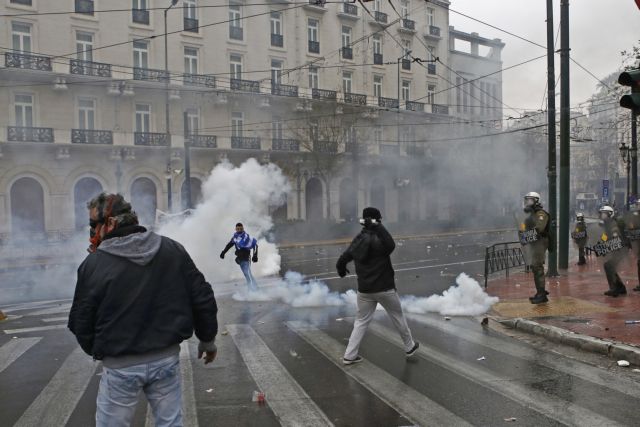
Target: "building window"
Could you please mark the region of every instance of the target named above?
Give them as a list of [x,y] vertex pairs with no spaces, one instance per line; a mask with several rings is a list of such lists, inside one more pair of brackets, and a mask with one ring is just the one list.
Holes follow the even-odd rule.
[[244,114],[241,112],[232,112],[231,122],[232,132],[232,137],[242,137],[243,135]]
[[342,76],[343,88],[343,93],[352,93],[352,73],[350,72],[343,72]]
[[148,8],[148,0],[132,0],[132,9],[137,10],[147,10]]
[[309,70],[309,88],[316,89],[318,89],[319,85],[319,72],[317,67],[310,67]]
[[200,117],[198,108],[191,108],[187,110],[187,129],[189,135],[196,135],[199,133],[200,123]]
[[93,130],[95,129],[95,101],[92,99],[78,99],[78,129]]
[[436,85],[434,84],[427,84],[427,103],[429,104],[433,104],[435,103],[435,99]]
[[20,53],[28,53],[32,51],[31,25],[18,22],[12,22],[12,46],[14,51]]
[[33,127],[33,96],[26,94],[16,94],[15,97],[14,108],[15,106],[15,123],[17,127]]
[[75,13],[91,15],[95,14],[94,13],[94,1],[92,0],[75,0]]
[[150,21],[149,16],[148,4],[148,0],[132,0],[132,22],[140,24],[149,25]]
[[410,81],[406,80],[402,80],[402,100],[405,101],[409,101],[410,99]]
[[240,5],[235,4],[231,4],[229,7],[229,35],[231,39],[238,40],[243,40],[243,32],[241,16],[241,9]]
[[280,35],[282,35],[282,15],[281,13],[276,11],[272,11],[270,14],[270,20],[271,34]]
[[342,47],[350,47],[351,43],[351,40],[352,28],[347,26],[342,26]]
[[382,54],[382,40],[380,35],[378,34],[377,34],[373,36],[373,50],[374,54]]
[[410,59],[409,57],[411,50],[411,41],[409,40],[404,40],[402,41],[403,47],[403,54],[405,59]]
[[435,26],[435,12],[434,8],[428,7],[426,8],[427,18],[427,25],[430,26]]
[[283,66],[283,62],[278,60],[271,60],[271,78],[272,84],[281,84],[281,79]]
[[133,63],[134,67],[139,68],[148,69],[148,43],[140,41],[133,41]]
[[410,6],[409,5],[409,0],[401,0],[400,5],[400,12],[402,17],[406,19],[409,15]]
[[183,0],[183,4],[184,18],[195,20],[197,20],[197,9],[196,0]]
[[377,12],[381,12],[381,0],[374,0],[373,7],[373,11]]
[[198,74],[198,49],[190,47],[184,47],[184,59],[185,73],[190,74]]
[[76,31],[76,39],[77,59],[83,61],[92,62],[93,60],[92,52],[93,46],[93,34],[86,32]]
[[373,85],[373,93],[374,97],[381,97],[382,95],[382,83],[383,77],[381,76],[374,76]]
[[320,51],[319,43],[318,38],[319,25],[319,21],[315,19],[308,19],[308,51],[312,53],[319,53]]
[[435,60],[437,57],[437,51],[435,46],[427,46],[427,51],[428,55],[427,55],[429,60]]
[[276,139],[280,140],[283,139],[283,124],[280,117],[278,117],[274,116],[272,120],[272,139]]
[[15,4],[17,4],[25,6],[32,6],[32,0],[10,0],[10,3]]
[[151,109],[150,105],[146,104],[136,104],[135,123],[135,131],[141,133],[146,133],[150,132],[150,113]]
[[239,55],[235,54],[231,54],[230,57],[230,77],[233,79],[241,79],[242,77],[242,57]]

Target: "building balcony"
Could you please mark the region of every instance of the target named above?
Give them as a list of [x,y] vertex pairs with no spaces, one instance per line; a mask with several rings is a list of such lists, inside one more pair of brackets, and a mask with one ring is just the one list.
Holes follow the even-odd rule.
[[183,84],[191,86],[199,86],[213,88],[217,87],[216,86],[215,76],[184,73],[183,76]]
[[279,84],[272,81],[271,90],[272,95],[292,97],[298,97],[298,86]]
[[279,34],[271,34],[271,46],[278,47],[283,47],[284,43],[283,35]]
[[428,27],[428,31],[426,35],[427,36],[433,38],[441,38],[441,30],[439,27],[431,25],[431,26]]
[[31,127],[21,127],[9,126],[7,129],[7,140],[10,142],[33,142],[54,143],[54,132],[53,128]]
[[373,56],[373,61],[375,65],[382,65],[383,63],[383,54],[379,53],[374,53]]
[[425,104],[423,103],[412,101],[407,101],[405,104],[405,109],[409,111],[420,112],[424,112],[425,110]]
[[312,151],[315,152],[320,153],[337,154],[338,150],[338,146],[337,142],[331,141],[325,141],[314,139],[312,142]]
[[109,64],[93,62],[89,61],[75,60],[71,59],[70,62],[70,74],[75,74],[80,75],[100,77],[112,77],[111,69],[111,65]]
[[300,150],[300,146],[298,141],[294,139],[289,139],[274,138],[272,141],[272,151],[281,151],[296,152]]
[[243,28],[238,26],[230,25],[229,30],[229,38],[233,40],[243,40]]
[[399,104],[398,99],[392,98],[379,97],[378,100],[378,106],[384,108],[394,108],[394,109],[398,108]]
[[381,23],[385,24],[388,22],[388,18],[387,14],[382,12],[376,11],[374,11],[374,17],[375,21]]
[[355,4],[347,3],[343,3],[343,5],[342,10],[338,12],[345,17],[350,18],[357,18],[358,16],[358,9],[356,5]]
[[75,144],[104,144],[109,145],[113,144],[113,135],[112,131],[102,130],[76,129],[71,129],[71,142]]
[[320,43],[317,41],[309,41],[308,44],[308,52],[311,53],[319,54],[320,52]]
[[52,71],[51,58],[43,56],[28,54],[24,53],[6,52],[5,55],[5,66],[8,68],[17,68],[42,71]]
[[408,59],[404,59],[404,57],[401,61],[401,66],[402,70],[408,71],[411,70],[411,63],[412,61]]
[[75,13],[81,14],[94,15],[94,1],[92,0],[75,0]]
[[349,93],[345,93],[344,96],[344,102],[346,103],[360,105],[366,105],[366,95],[361,94]]
[[427,66],[427,73],[431,75],[436,75],[436,64],[434,63],[428,63]]
[[190,135],[189,140],[189,146],[193,148],[218,148],[217,141],[217,136],[213,135]]
[[400,29],[410,32],[414,32],[415,30],[415,21],[405,18],[401,20],[401,25]]
[[435,104],[432,104],[432,113],[435,114],[447,115],[449,114],[449,110],[448,106]]
[[139,132],[134,132],[134,145],[147,146],[170,146],[170,136],[166,133]]
[[245,80],[232,78],[230,81],[230,89],[233,90],[258,93],[260,92],[260,81],[255,81]]
[[153,69],[146,68],[134,67],[134,71],[133,76],[134,80],[139,80],[161,82],[166,82],[170,79],[168,73],[163,70]]
[[337,93],[336,91],[328,90],[313,88],[312,91],[312,98],[315,99],[327,100],[336,101],[337,99]]
[[379,149],[380,155],[387,156],[398,156],[399,154],[399,146],[394,144],[380,144]]
[[145,9],[132,9],[132,20],[133,22],[138,24],[149,25],[150,21],[150,15],[149,10]]
[[261,150],[260,137],[251,137],[231,136],[231,148],[234,149]]
[[305,5],[305,7],[308,6],[316,7],[325,9],[326,0],[308,0],[308,5]]
[[341,49],[342,57],[343,59],[347,59],[352,60],[353,58],[353,49],[350,47],[342,47]]
[[198,19],[197,19],[185,17],[183,19],[183,30],[187,32],[191,32],[198,33],[199,31],[199,23]]

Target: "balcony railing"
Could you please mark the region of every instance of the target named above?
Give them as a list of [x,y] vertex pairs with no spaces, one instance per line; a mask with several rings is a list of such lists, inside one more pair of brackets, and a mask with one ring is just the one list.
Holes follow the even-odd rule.
[[39,142],[50,143],[54,142],[54,132],[53,128],[29,127],[21,127],[9,126],[7,129],[7,140],[10,142]]
[[407,30],[415,31],[415,21],[406,18],[402,20],[402,28],[406,29]]
[[152,69],[146,68],[134,67],[134,80],[140,80],[151,81],[164,82],[168,81],[169,77],[168,73],[163,70]]
[[231,148],[236,149],[261,150],[260,137],[247,137],[231,136]]
[[383,54],[379,53],[374,53],[373,56],[374,64],[377,65],[382,65],[383,63]]
[[432,113],[435,114],[449,115],[449,110],[448,106],[435,104],[432,104]]
[[429,25],[429,35],[436,37],[440,37],[441,35],[441,31],[439,27],[431,25],[430,27]]
[[243,40],[243,28],[238,26],[230,25],[229,30],[229,35],[230,39],[237,40]]
[[388,18],[387,14],[382,12],[376,11],[374,11],[374,17],[377,22],[386,24],[388,20]]
[[398,99],[392,98],[379,97],[378,100],[378,105],[379,107],[388,108],[398,108],[399,103]]
[[201,148],[218,148],[217,141],[217,136],[213,135],[189,135],[189,143],[190,147]]
[[353,59],[353,49],[350,47],[342,47],[341,50],[343,59]]
[[399,155],[399,147],[398,145],[390,144],[380,144],[380,154],[383,155],[388,156]]
[[5,66],[8,68],[17,68],[34,70],[45,71],[52,71],[51,59],[48,57],[21,53],[7,52],[5,55]]
[[170,136],[166,133],[137,132],[134,132],[134,145],[151,146],[170,146]]
[[435,75],[436,73],[436,64],[434,63],[431,63],[427,64],[427,73],[431,75]]
[[150,21],[150,15],[149,10],[145,9],[132,9],[132,21],[135,23],[140,24],[149,25]]
[[405,105],[406,110],[410,111],[419,112],[424,112],[425,108],[425,104],[423,103],[411,101],[407,101]]
[[357,16],[358,14],[358,10],[356,5],[347,3],[344,3],[343,6],[343,13],[344,13],[348,15]]
[[320,7],[325,7],[326,0],[309,0],[309,5]]
[[249,92],[260,93],[260,81],[255,81],[245,80],[232,78],[230,82],[230,86],[231,90],[235,90]]
[[272,82],[271,88],[271,92],[273,95],[293,97],[298,97],[298,86],[288,85],[281,84]]
[[89,61],[77,60],[72,59],[70,62],[70,73],[73,74],[102,77],[111,77],[111,65],[109,64],[93,62]]
[[94,13],[94,1],[92,0],[75,0],[75,13],[93,15]]
[[71,142],[77,144],[113,144],[113,136],[112,131],[101,130],[75,129],[71,129]]
[[283,47],[284,42],[283,35],[279,34],[273,34],[272,32],[271,37],[271,46],[278,47]]
[[404,70],[410,70],[411,68],[411,60],[402,58],[401,67]]
[[312,98],[315,99],[319,99],[330,100],[335,101],[337,98],[337,93],[336,91],[328,90],[313,88],[312,91]]
[[336,154],[338,151],[338,144],[333,141],[329,141],[313,140],[313,146],[312,148],[314,152],[323,153]]
[[320,52],[320,43],[317,41],[309,41],[308,44],[308,50],[310,53],[314,53],[319,54]]
[[277,139],[273,138],[272,141],[272,150],[277,151],[299,151],[300,147],[299,142],[294,139]]
[[351,93],[345,93],[344,96],[344,101],[345,103],[361,105],[366,105],[366,95]]
[[183,82],[185,85],[196,86],[202,86],[212,88],[216,88],[216,82],[214,76],[194,74],[184,73],[183,76]]
[[11,0],[10,3],[14,4],[18,4],[28,6],[32,6],[32,0]]
[[198,19],[184,17],[183,22],[183,27],[184,31],[197,33],[199,30],[199,23]]

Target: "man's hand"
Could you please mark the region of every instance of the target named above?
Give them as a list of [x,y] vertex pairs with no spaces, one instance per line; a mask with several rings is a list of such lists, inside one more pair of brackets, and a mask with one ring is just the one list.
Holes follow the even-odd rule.
[[224,259],[225,255],[225,253],[223,252],[220,253],[220,258],[223,259]]
[[204,342],[200,341],[198,345],[198,359],[205,359],[205,365],[212,362],[215,358],[217,354],[217,348],[213,340],[210,342]]
[[345,269],[338,270],[338,275],[342,278],[343,278],[348,274],[351,272],[349,270],[345,268]]
[[252,260],[253,263],[257,263],[258,261],[258,257],[257,255],[253,255]]

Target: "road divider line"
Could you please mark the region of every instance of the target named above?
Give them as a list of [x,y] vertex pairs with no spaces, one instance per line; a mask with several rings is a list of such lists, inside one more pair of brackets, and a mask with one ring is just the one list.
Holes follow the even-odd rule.
[[13,427],[30,427],[34,426],[47,427],[57,427],[66,425],[78,402],[84,393],[98,365],[78,347],[67,358],[53,377]]
[[189,341],[183,341],[180,346],[180,360],[181,378],[183,417],[184,425],[189,426],[198,427],[198,420],[196,406],[192,365],[191,354],[189,346]]
[[348,375],[414,424],[423,426],[432,425],[448,425],[461,427],[472,425],[428,398],[377,366],[366,360],[356,365],[344,366],[342,360],[345,346],[307,322],[296,321],[290,321],[285,324]]
[[64,322],[68,321],[68,316],[65,316],[61,317],[49,318],[41,319],[42,321],[47,323],[58,322]]
[[0,373],[34,345],[38,343],[41,339],[40,337],[35,337],[31,338],[21,338],[13,339],[0,347]]
[[45,331],[49,330],[64,329],[68,328],[66,324],[61,324],[59,325],[55,325],[36,327],[16,329],[5,330],[4,332],[8,335],[25,333]]
[[248,324],[231,324],[226,326],[248,369],[261,391],[265,393],[267,403],[283,426],[332,426],[332,423],[285,368],[260,337]]

